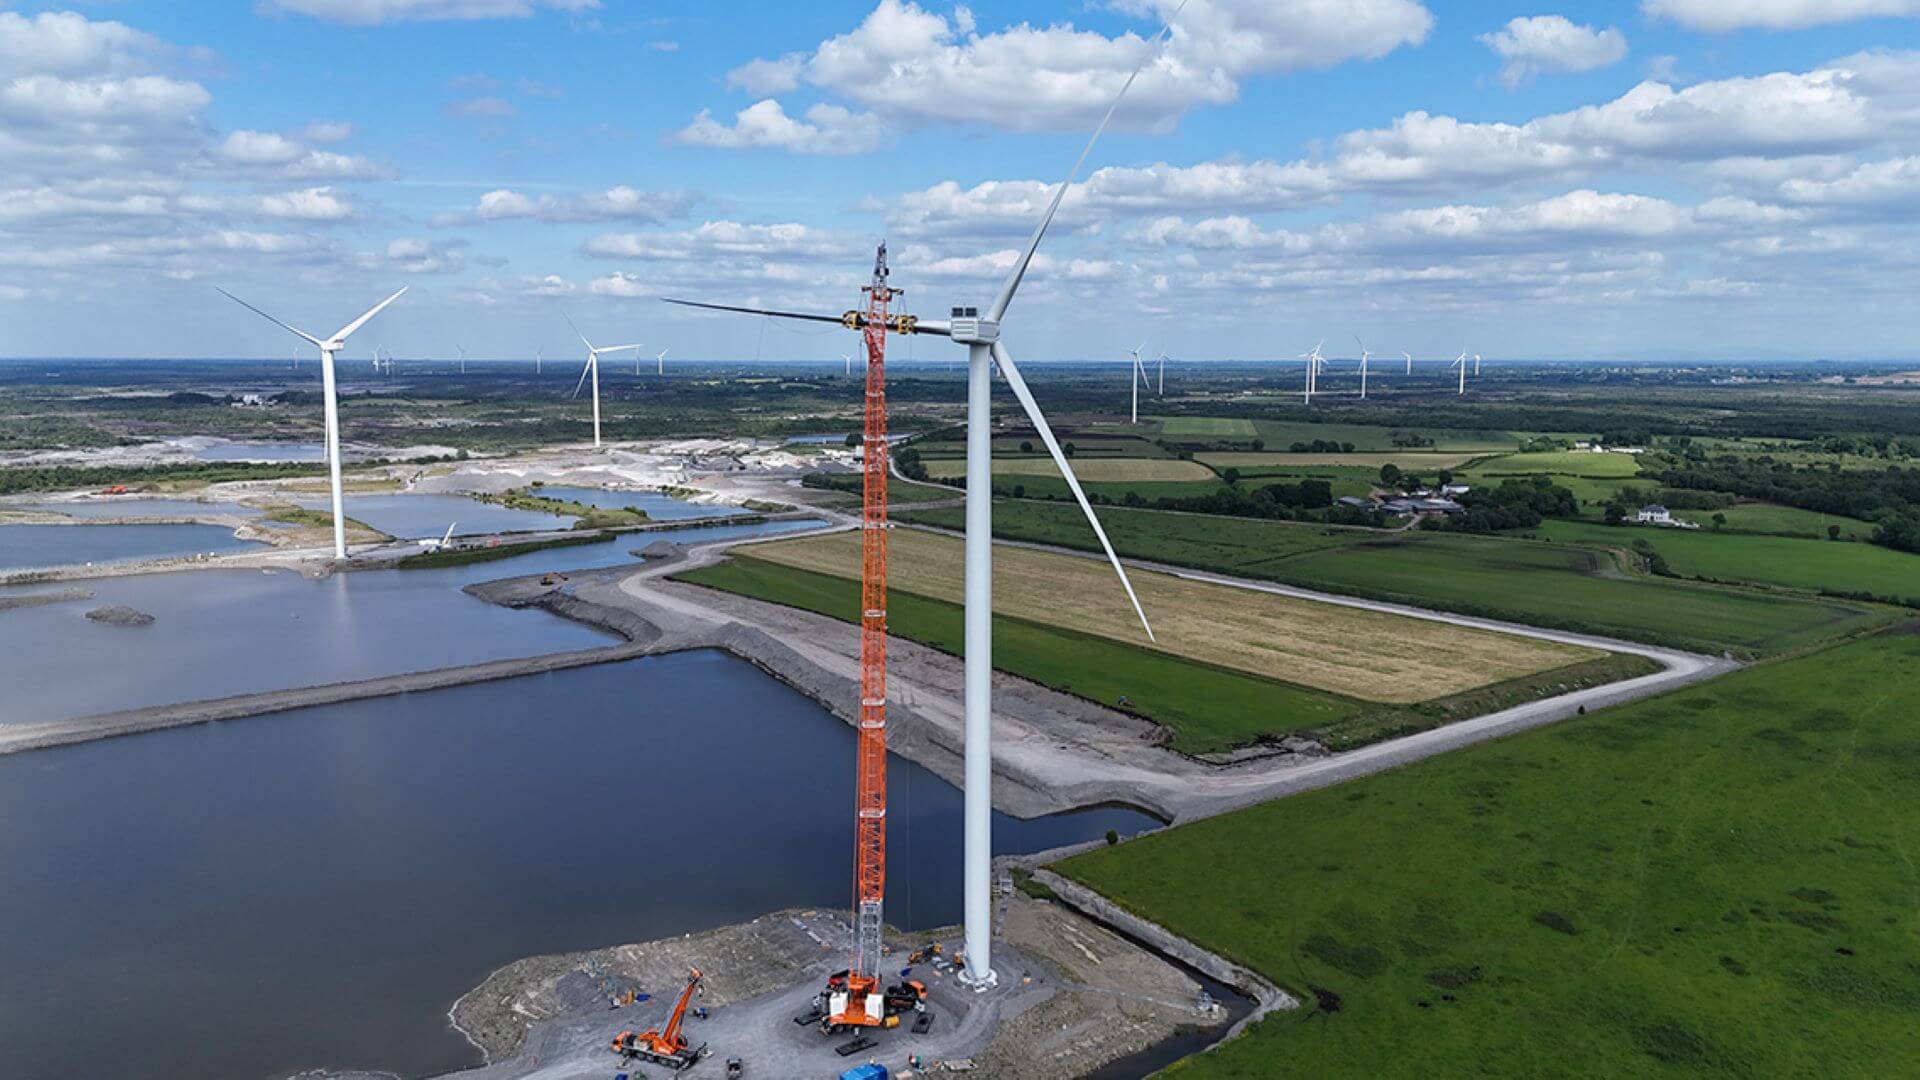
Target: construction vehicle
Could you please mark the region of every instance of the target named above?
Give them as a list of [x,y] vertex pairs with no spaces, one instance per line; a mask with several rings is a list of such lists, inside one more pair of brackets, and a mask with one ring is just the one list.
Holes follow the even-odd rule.
[[98,494],[105,495],[120,495],[129,494],[129,488],[125,485],[112,485],[102,489]]
[[916,965],[929,962],[943,954],[943,947],[940,943],[935,942],[911,953],[908,958],[909,965]]
[[695,968],[690,970],[688,981],[663,1029],[651,1029],[639,1034],[629,1031],[620,1032],[612,1042],[612,1050],[626,1060],[639,1059],[665,1066],[676,1071],[689,1067],[707,1055],[708,1049],[705,1044],[693,1048],[681,1031],[690,1000],[702,981],[702,973]]
[[727,1078],[738,1078],[744,1075],[744,1062],[739,1056],[728,1058],[725,1064]]
[[[868,990],[866,999],[857,1005],[849,1000],[854,993],[852,972],[843,970],[830,976],[823,994],[821,1025],[825,1034],[836,1035],[862,1027],[896,1028],[903,1015],[922,1011],[926,1009],[927,987],[918,980],[904,979],[882,991]],[[877,987],[876,979],[867,986]]]

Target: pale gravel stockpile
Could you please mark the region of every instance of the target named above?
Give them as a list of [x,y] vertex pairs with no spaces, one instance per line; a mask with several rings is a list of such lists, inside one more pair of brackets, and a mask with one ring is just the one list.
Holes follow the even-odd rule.
[[[1602,657],[1598,650],[1194,581],[1134,568],[1131,576],[1165,653],[1380,703],[1416,703]],[[995,549],[995,610],[1002,614],[1094,634],[1137,645],[1147,645],[1123,593],[1113,586],[1110,569],[1099,562],[1002,545]],[[964,588],[961,540],[919,530],[894,530],[890,537],[892,587],[957,604]],[[736,554],[842,577],[857,578],[862,563],[858,533],[847,532],[739,546]]]

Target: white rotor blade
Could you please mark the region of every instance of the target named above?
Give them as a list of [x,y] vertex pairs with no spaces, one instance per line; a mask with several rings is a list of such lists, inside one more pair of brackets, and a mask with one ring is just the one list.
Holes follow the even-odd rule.
[[996,341],[992,346],[993,356],[1010,387],[1037,431],[1090,524],[1112,566],[1115,570],[1150,641],[1157,641],[1127,574],[1069,464],[1067,459],[1025,382],[1002,343]]
[[303,339],[318,346],[324,346],[318,338],[291,326],[257,308],[236,296],[215,285],[216,290],[242,306]]
[[595,350],[597,353],[604,355],[610,352],[630,350],[631,349],[636,350],[641,347],[641,343],[629,344],[601,347]]
[[590,352],[594,351],[594,346],[585,338],[583,334],[564,311],[561,311],[562,317],[573,330]]
[[335,334],[333,340],[338,341],[343,341],[351,334],[363,326],[387,306],[396,300],[409,289],[406,285],[397,291],[350,323]]
[[576,398],[585,384],[588,375],[593,367],[594,360],[591,356],[584,366],[580,377],[573,392],[570,396]]
[[1036,253],[1038,248],[1066,193],[1117,110],[1119,104],[1146,65],[1161,54],[1165,39],[1169,36],[1174,21],[1185,7],[1187,0],[1183,0],[1149,44],[1149,48],[1116,95],[1102,120],[1093,133],[1067,176],[1055,191],[1047,211],[1036,228],[1023,254],[1014,266],[985,317],[994,323],[1002,320]]

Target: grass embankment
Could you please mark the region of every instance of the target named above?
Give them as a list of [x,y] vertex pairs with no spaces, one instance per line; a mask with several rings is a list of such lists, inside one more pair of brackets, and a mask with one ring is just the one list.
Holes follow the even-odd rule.
[[[1287,523],[1166,514],[1154,511],[1102,508],[1101,520],[1116,548],[1125,556],[1284,582],[1298,586],[1554,628],[1578,630],[1708,652],[1770,653],[1874,628],[1898,617],[1897,612],[1848,601],[1803,598],[1628,575],[1607,552],[1588,547],[1456,534],[1388,534]],[[1098,546],[1076,507],[1014,501],[995,505],[995,535],[1090,550]],[[899,514],[900,520],[957,529],[964,523],[957,507]]]
[[[1197,462],[1171,458],[1092,458],[1081,460],[1077,458],[1071,462],[1076,477],[1084,483],[1178,482],[1183,481],[1216,482],[1217,478],[1211,470]],[[1050,457],[995,458],[992,467],[996,478],[1060,478],[1059,470]],[[942,480],[960,480],[967,472],[964,459],[933,459],[924,462],[931,477]]]
[[1869,596],[1920,607],[1920,556],[1865,543],[1646,527],[1614,527],[1552,520],[1534,531],[1560,542],[1629,547],[1643,540],[1660,555],[1674,575],[1714,581],[1747,582],[1809,592]]
[[1059,868],[1135,912],[1260,971],[1305,999],[1304,1011],[1271,1015],[1237,1041],[1171,1069],[1182,1077],[1272,1077],[1277,1062],[1301,1076],[1890,1076],[1920,1074],[1920,876],[1911,855],[1920,827],[1920,744],[1910,720],[1920,708],[1920,635],[1892,632],[1350,783],[1140,838],[1067,861]]
[[[1115,707],[1123,696],[1131,703],[1127,709],[1170,729],[1172,748],[1195,754],[1226,749],[1258,738],[1326,726],[1361,712],[1363,704],[1331,694],[1205,665],[1107,639],[998,614],[994,618],[995,667],[1045,686]],[[678,579],[858,623],[860,615],[859,584],[854,580],[743,557],[737,548],[730,561],[674,575]],[[963,607],[894,589],[889,595],[888,622],[891,634],[957,655],[963,649]]]
[[488,562],[512,557],[541,550],[607,542],[615,540],[617,535],[608,531],[590,534],[558,537],[552,539],[424,552],[404,557],[394,565],[399,569],[428,569]]
[[[332,512],[328,511],[309,509],[291,505],[274,504],[264,508],[263,520],[291,525],[304,529],[331,530],[333,522]],[[346,517],[342,522],[350,542],[368,542],[390,539],[388,535],[354,518]]]
[[482,494],[473,496],[481,501],[513,509],[576,518],[573,529],[590,529],[629,528],[647,523],[652,519],[645,511],[635,507],[604,508],[585,503],[549,497],[521,489],[499,494]]

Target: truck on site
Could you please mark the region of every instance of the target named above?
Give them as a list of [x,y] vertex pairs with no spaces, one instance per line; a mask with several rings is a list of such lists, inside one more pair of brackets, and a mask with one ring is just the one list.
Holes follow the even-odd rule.
[[681,1031],[690,1000],[704,977],[697,968],[691,968],[687,983],[676,1003],[664,1028],[648,1030],[637,1034],[630,1030],[620,1032],[612,1042],[612,1050],[625,1060],[642,1059],[677,1071],[692,1066],[708,1054],[707,1045],[692,1046]]

